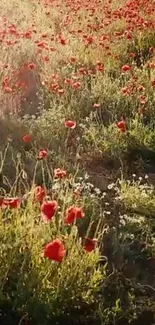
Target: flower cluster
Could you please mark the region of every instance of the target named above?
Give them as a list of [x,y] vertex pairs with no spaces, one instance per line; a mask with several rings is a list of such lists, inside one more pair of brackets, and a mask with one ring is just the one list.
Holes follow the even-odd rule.
[[[58,239],[52,241],[45,245],[44,250],[44,256],[50,259],[55,261],[60,262],[62,261],[65,255],[66,251],[64,244]],[[84,213],[82,208],[80,207],[72,206],[68,208],[67,208],[64,215],[64,225],[68,225],[71,226],[76,220],[84,218]],[[41,213],[43,221],[48,222],[50,222],[54,216],[58,208],[58,203],[55,201],[44,201],[41,206]],[[95,248],[96,243],[96,239],[85,238],[84,242],[83,243],[83,247],[85,251],[90,252],[94,250]]]

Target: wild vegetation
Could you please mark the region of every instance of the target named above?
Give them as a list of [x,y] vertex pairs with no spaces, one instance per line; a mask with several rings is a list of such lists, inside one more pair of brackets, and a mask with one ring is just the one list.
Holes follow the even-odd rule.
[[0,325],[43,325],[60,324],[77,325],[153,324],[155,311],[155,280],[154,276],[155,266],[155,167],[155,6],[155,2],[151,0],[29,0],[13,0],[9,2],[0,0],[0,99],[1,103],[0,118],[0,310]]

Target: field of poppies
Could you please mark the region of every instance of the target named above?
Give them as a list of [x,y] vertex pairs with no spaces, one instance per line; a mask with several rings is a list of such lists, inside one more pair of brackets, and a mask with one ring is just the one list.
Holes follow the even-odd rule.
[[99,325],[154,324],[155,306],[155,103],[155,0],[13,0],[9,1],[0,0],[0,102],[0,286],[0,325]]

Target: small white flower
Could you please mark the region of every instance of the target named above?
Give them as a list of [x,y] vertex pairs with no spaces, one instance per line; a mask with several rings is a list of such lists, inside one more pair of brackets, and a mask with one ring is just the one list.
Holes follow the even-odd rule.
[[95,193],[99,195],[100,193],[101,195],[101,190],[99,188],[95,188],[94,191],[97,192]]
[[87,186],[91,188],[94,188],[94,185],[90,183],[87,183]]
[[125,220],[121,219],[123,220],[120,220],[120,224],[123,226],[125,226],[126,223]]
[[104,199],[106,195],[105,191],[104,193],[103,191],[101,198]]
[[108,188],[109,190],[113,188],[115,185],[116,184],[112,183],[108,185]]
[[84,179],[87,180],[91,177],[86,173],[84,176]]
[[105,211],[106,214],[109,215],[112,213],[109,211]]
[[137,208],[137,204],[135,202],[133,205],[132,203],[132,208],[135,209]]

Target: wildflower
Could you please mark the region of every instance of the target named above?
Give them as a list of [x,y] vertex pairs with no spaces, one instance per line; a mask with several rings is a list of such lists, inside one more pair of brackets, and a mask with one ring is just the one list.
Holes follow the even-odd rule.
[[82,209],[83,208],[77,207],[71,206],[73,207],[70,207],[66,210],[64,222],[66,224],[71,225],[75,220],[84,218],[84,213]]
[[71,58],[70,56],[70,61],[71,63],[75,63],[76,61],[76,57],[72,56]]
[[43,149],[39,151],[39,159],[45,159],[47,156],[47,151]]
[[141,92],[145,90],[145,87],[143,85],[139,85],[137,89],[137,90]]
[[130,59],[131,58],[135,58],[135,53],[131,52],[129,54]]
[[125,87],[121,88],[121,94],[124,95],[129,95],[130,93],[130,91],[128,87]]
[[76,126],[76,122],[71,120],[68,120],[64,122],[64,126],[67,128],[74,129]]
[[100,106],[100,104],[98,103],[94,103],[93,108],[99,108]]
[[83,245],[83,248],[86,250],[84,251],[91,252],[95,249],[96,242],[97,244],[97,239],[85,238]]
[[142,95],[140,95],[139,98],[140,104],[145,104],[146,102],[146,96]]
[[59,95],[64,94],[64,89],[58,89],[58,94],[61,94]]
[[155,79],[152,79],[151,82],[152,87],[155,87]]
[[80,67],[82,68],[79,68],[79,72],[83,75],[87,74],[86,73],[86,69],[84,67]]
[[34,190],[34,201],[37,202],[42,202],[46,195],[46,189],[44,187],[40,186],[36,186]]
[[118,128],[124,133],[126,130],[126,124],[124,120],[119,121],[118,123],[116,123]]
[[56,169],[54,169],[54,174],[55,178],[61,179],[65,177],[67,173],[66,172],[65,170],[58,168]]
[[59,38],[59,43],[62,45],[66,45],[66,40],[62,37]]
[[3,198],[0,198],[0,207],[4,206],[3,205]]
[[4,86],[4,89],[6,93],[12,93],[12,88],[7,86]]
[[154,48],[152,47],[149,48],[149,53],[151,53],[152,54],[154,50]]
[[125,35],[128,40],[132,39],[132,36],[131,32],[127,31],[126,30]]
[[18,198],[4,198],[3,203],[3,205],[4,207],[8,207],[14,209],[18,208],[20,204],[20,199]]
[[26,144],[27,143],[31,142],[31,136],[29,134],[25,134],[27,135],[23,136],[23,140]]
[[54,240],[45,245],[44,250],[44,257],[49,258],[47,259],[55,261],[59,262],[63,262],[62,261],[65,255],[66,251],[64,246],[62,242],[59,239],[55,239],[57,240]]
[[50,58],[47,56],[43,57],[42,56],[42,61],[45,62],[49,62]]
[[42,203],[41,208],[41,212],[42,218],[45,222],[50,221],[53,217],[58,207],[58,205],[56,201],[54,200],[52,201],[46,201]]
[[151,69],[155,68],[155,63],[153,62],[149,62],[147,65],[147,67]]
[[100,72],[102,72],[104,68],[103,64],[99,61],[97,63],[96,70]]
[[23,35],[25,38],[30,39],[31,39],[32,35],[31,31],[26,31]]
[[70,78],[66,78],[64,81],[65,84],[70,85],[71,85],[72,81]]
[[131,67],[128,65],[123,65],[121,69],[122,72],[127,72],[131,70]]
[[78,82],[73,82],[72,85],[72,89],[77,89],[75,90],[80,89],[81,85],[81,83],[77,81]]
[[90,35],[88,35],[86,39],[86,45],[94,43],[93,42],[93,37]]
[[35,64],[33,63],[29,63],[28,66],[29,69],[33,70],[35,68]]

